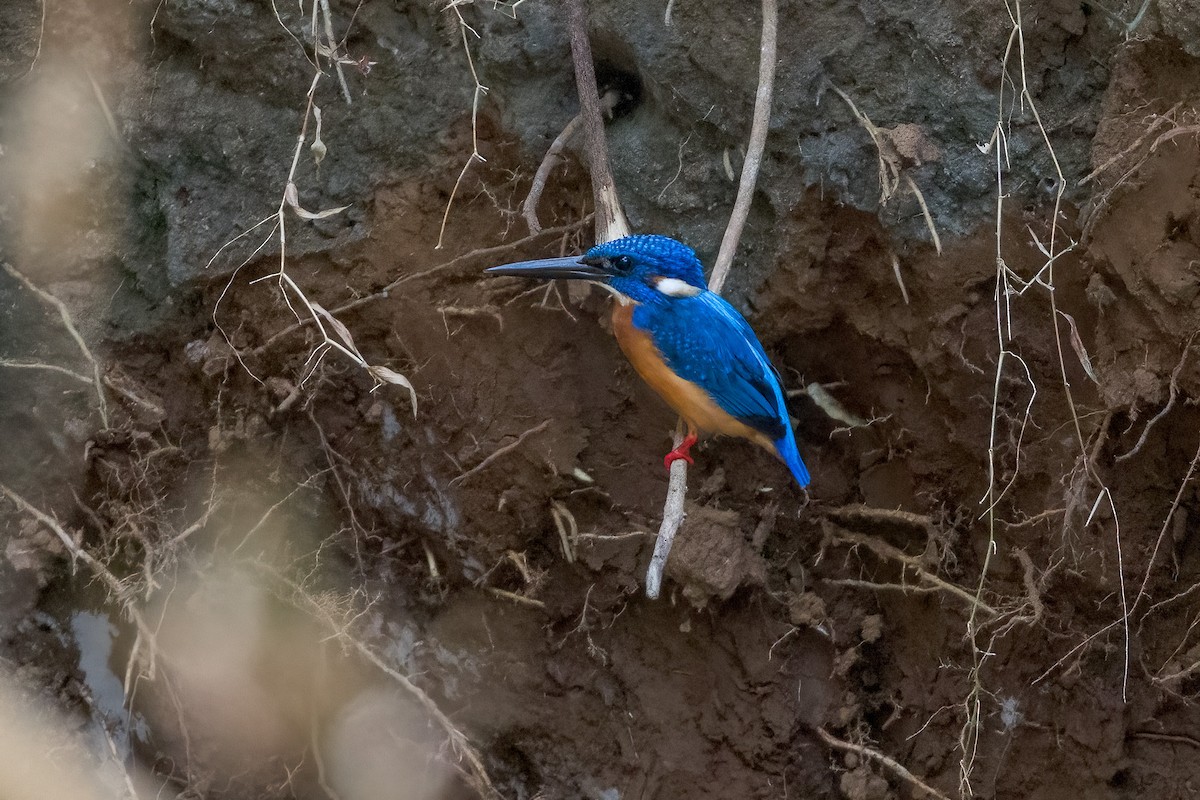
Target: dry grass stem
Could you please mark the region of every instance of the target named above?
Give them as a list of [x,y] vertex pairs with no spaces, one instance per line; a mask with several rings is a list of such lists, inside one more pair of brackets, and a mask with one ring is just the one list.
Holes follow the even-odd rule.
[[[996,124],[989,142],[979,148],[982,153],[993,155],[996,184],[995,225],[995,330],[997,354],[993,385],[987,465],[988,488],[980,502],[986,506],[981,516],[987,539],[974,598],[981,598],[997,546],[997,506],[1020,475],[1022,444],[1038,389],[1028,365],[1016,352],[1012,301],[1034,286],[1045,289],[1057,363],[1057,382],[1061,385],[1079,453],[1075,462],[1081,466],[1080,484],[1099,487],[1094,508],[1106,501],[1110,509],[1117,556],[1116,570],[1121,608],[1121,625],[1125,633],[1123,694],[1128,681],[1130,652],[1128,604],[1125,589],[1119,516],[1113,495],[1096,470],[1095,459],[1089,456],[1087,441],[1068,378],[1056,291],[1055,269],[1058,258],[1074,249],[1076,244],[1060,234],[1059,225],[1066,179],[1028,83],[1021,0],[1004,0],[1011,27],[1002,62],[1003,78],[998,96]],[[1017,108],[1028,114],[1052,166],[1054,197],[1045,241],[1031,230],[1035,246],[1046,260],[1027,281],[1007,265],[1003,223],[1005,217],[1006,171],[1011,169],[1008,146],[1013,111]],[[993,653],[997,632],[988,643],[978,638],[982,624],[973,608],[965,634],[971,648],[971,663],[968,675],[969,689],[962,703],[965,721],[960,734],[960,792],[964,797],[973,795],[972,780],[983,724],[983,699],[989,694],[983,687],[982,669]],[[1016,435],[1013,472],[1002,488],[998,445],[1002,420],[1000,395],[1004,378],[1022,380],[1030,387],[1030,398]],[[1037,613],[1036,583],[1028,601]],[[1020,615],[999,631],[1003,632],[1030,615]],[[1111,624],[1079,646],[1112,628]],[[1080,341],[1075,353],[1086,353]],[[1014,365],[1019,365],[1020,373],[1012,375]],[[1012,97],[1006,92],[1012,86]]]
[[464,51],[474,85],[471,115],[471,129],[472,151],[458,176],[452,189],[443,214],[437,242],[435,249],[442,249],[445,231],[453,204],[462,183],[471,167],[476,163],[487,163],[479,151],[478,140],[478,117],[481,101],[489,90],[480,81],[470,47],[468,32],[478,37],[478,33],[467,23],[460,10],[462,3],[451,2],[444,8],[455,13],[460,31]]
[[[305,145],[308,140],[310,123],[315,126],[313,141],[309,149],[317,164],[325,157],[327,148],[321,137],[322,113],[315,101],[316,91],[324,74],[319,67],[321,56],[335,64],[347,103],[350,99],[341,68],[342,63],[355,63],[340,54],[332,33],[332,24],[327,0],[319,0],[312,7],[312,34],[314,42],[314,73],[306,97],[306,106],[279,204],[275,214],[258,222],[248,230],[223,245],[209,261],[210,265],[235,241],[273,220],[273,224],[266,237],[234,272],[214,305],[212,316],[215,325],[241,365],[256,380],[262,382],[247,366],[218,319],[219,307],[242,267],[248,264],[275,235],[279,245],[279,265],[277,270],[250,282],[254,284],[275,278],[282,299],[299,322],[305,322],[292,303],[293,296],[307,312],[307,318],[320,332],[322,340],[309,355],[309,375],[314,373],[327,351],[337,351],[353,361],[371,376],[374,382],[373,391],[386,383],[407,389],[416,416],[417,400],[415,389],[405,376],[386,367],[369,363],[356,347],[348,329],[321,305],[309,299],[301,287],[287,272],[287,224],[289,211],[304,222],[328,218],[344,212],[349,206],[334,207],[312,212],[301,205],[296,177]],[[321,43],[317,26],[319,16],[323,17],[325,42]]]
[[[388,299],[396,288],[411,281],[430,278],[459,269],[466,265],[482,261],[494,261],[501,255],[532,244],[539,239],[567,235],[577,232],[591,222],[592,214],[570,224],[546,229],[506,244],[474,249],[436,266],[419,272],[408,273],[398,277],[379,290],[331,308],[330,314],[339,316],[380,300]],[[270,336],[263,344],[245,353],[246,357],[259,356],[283,338],[312,323],[311,319],[301,319]]]

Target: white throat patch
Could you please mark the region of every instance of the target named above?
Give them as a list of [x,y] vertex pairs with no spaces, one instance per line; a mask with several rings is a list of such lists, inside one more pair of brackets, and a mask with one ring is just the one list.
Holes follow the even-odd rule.
[[698,295],[702,290],[689,284],[685,281],[673,278],[659,277],[655,283],[655,288],[661,293],[667,296],[676,298],[685,297],[692,297]]

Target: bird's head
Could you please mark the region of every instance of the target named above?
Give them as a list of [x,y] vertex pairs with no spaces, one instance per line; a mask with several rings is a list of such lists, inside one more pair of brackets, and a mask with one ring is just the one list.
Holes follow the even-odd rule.
[[657,235],[632,235],[597,245],[581,256],[535,260],[490,268],[487,274],[553,279],[563,278],[588,280],[603,285],[624,301],[652,304],[668,303],[675,299],[697,295],[706,290],[702,266],[692,249],[673,239]]

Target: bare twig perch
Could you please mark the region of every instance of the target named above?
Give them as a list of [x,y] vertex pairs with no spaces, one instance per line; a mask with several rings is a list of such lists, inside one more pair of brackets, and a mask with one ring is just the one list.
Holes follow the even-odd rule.
[[777,0],[762,0],[762,27],[758,87],[756,93],[751,132],[733,210],[725,232],[709,283],[710,291],[720,293],[727,278],[749,212],[764,151],[770,119],[776,56],[777,22]]
[[[719,293],[725,282],[748,215],[763,154],[769,124],[776,56],[777,22],[777,0],[762,0],[762,26],[758,88],[756,94],[751,133],[735,203],[709,283],[710,290]],[[657,598],[661,590],[662,573],[676,534],[685,517],[684,502],[686,496],[687,464],[683,459],[677,459],[671,465],[669,486],[662,520],[646,579],[646,594],[652,599]],[[678,425],[673,446],[678,447],[683,439],[683,425]]]

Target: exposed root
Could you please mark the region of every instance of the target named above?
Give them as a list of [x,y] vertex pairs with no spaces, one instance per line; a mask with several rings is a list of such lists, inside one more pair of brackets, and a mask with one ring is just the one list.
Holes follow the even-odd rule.
[[486,591],[495,596],[506,599],[518,604],[529,606],[543,611],[546,607],[543,601],[513,592],[495,587],[486,587]]
[[942,247],[939,234],[923,194],[915,182],[909,175],[905,174],[904,177],[910,189],[916,198],[924,220],[929,231],[938,256],[942,254]]
[[[552,169],[559,163],[561,154],[582,124],[583,116],[582,112],[571,119],[551,144],[537,170],[526,198],[522,205],[522,213],[532,236],[543,231],[537,215],[537,206],[544,191]],[[609,89],[600,99],[601,108],[605,116],[610,116],[620,98],[619,92]]]
[[909,295],[902,275],[900,262],[898,256],[893,252],[891,255],[891,261],[893,272],[902,295],[905,305],[910,305]]
[[1143,146],[1151,134],[1168,124],[1175,126],[1158,136],[1150,146],[1143,151],[1138,159],[1110,185],[1089,202],[1081,216],[1081,239],[1085,242],[1089,241],[1097,223],[1102,220],[1116,193],[1148,164],[1160,146],[1180,136],[1200,134],[1200,125],[1180,125],[1176,114],[1182,103],[1177,103],[1163,115],[1156,115],[1139,137],[1121,152],[1111,158],[1081,181],[1081,185],[1091,180]]
[[516,449],[529,437],[543,431],[550,426],[551,420],[545,420],[540,424],[523,432],[512,442],[499,448],[485,458],[478,464],[450,481],[449,485],[454,486],[463,482],[472,476],[485,469],[499,458]]
[[[946,593],[959,599],[973,612],[981,612],[989,617],[996,617],[1001,613],[965,589],[941,578],[927,569],[920,557],[909,555],[889,544],[873,537],[847,530],[823,519],[821,523],[824,536],[829,542],[865,548],[881,558],[899,563],[905,571],[910,571],[924,587],[912,587],[901,584],[878,584],[867,581],[855,581],[844,579],[832,579],[825,581],[831,584],[860,588],[877,588],[887,590],[911,591],[915,593],[936,591]],[[907,524],[912,521],[904,518],[919,516],[897,511],[890,514],[903,515],[898,520]]]
[[847,524],[887,524],[913,528],[931,536],[938,533],[933,521],[929,516],[895,509],[874,508],[863,505],[854,505],[830,509],[825,512],[827,516]]
[[951,800],[946,795],[926,783],[893,758],[879,751],[861,744],[857,744],[837,738],[823,728],[818,727],[814,729],[818,735],[829,747],[844,752],[854,753],[867,760],[877,763],[914,789],[939,800]]
[[[385,384],[398,385],[407,389],[416,415],[416,391],[406,377],[384,366],[370,364],[357,349],[349,331],[332,313],[308,298],[305,292],[287,272],[287,225],[290,212],[303,221],[314,221],[338,215],[348,209],[349,205],[311,211],[301,206],[296,178],[305,145],[308,141],[310,123],[314,126],[313,140],[308,150],[318,165],[326,155],[327,147],[321,136],[323,115],[316,101],[316,92],[324,73],[320,66],[323,58],[335,66],[345,101],[349,104],[351,99],[342,68],[343,64],[359,64],[340,53],[340,43],[334,39],[328,0],[314,0],[311,35],[314,43],[313,65],[314,73],[306,97],[306,104],[279,204],[274,214],[260,221],[247,231],[222,245],[208,263],[213,263],[228,246],[250,232],[274,220],[265,238],[234,272],[213,307],[212,316],[214,324],[247,373],[261,382],[249,369],[218,318],[219,307],[242,267],[248,263],[276,236],[279,248],[279,264],[277,270],[253,280],[251,284],[273,279],[277,282],[280,295],[298,321],[314,323],[323,339],[310,354],[308,376],[312,374],[326,353],[332,350],[339,352],[354,362],[371,376],[377,388]],[[292,304],[293,297],[308,314],[302,318]],[[319,17],[323,25],[324,42],[317,28]]]
[[1169,396],[1167,404],[1147,423],[1134,447],[1125,453],[1115,456],[1115,462],[1122,462],[1136,455],[1142,448],[1146,442],[1149,434],[1153,427],[1173,409],[1178,395],[1178,380],[1186,362],[1194,340],[1197,334],[1193,333],[1188,339],[1184,347],[1179,361],[1171,374],[1169,385]]
[[564,558],[568,564],[574,563],[576,559],[575,544],[579,536],[578,525],[574,516],[566,506],[556,501],[552,501],[550,509],[560,540],[560,544]]
[[858,122],[869,135],[876,150],[880,191],[879,205],[886,206],[899,186],[901,168],[899,158],[885,141],[881,132],[868,116],[862,112],[846,92],[835,85],[830,84],[833,91],[840,96],[847,105]]

